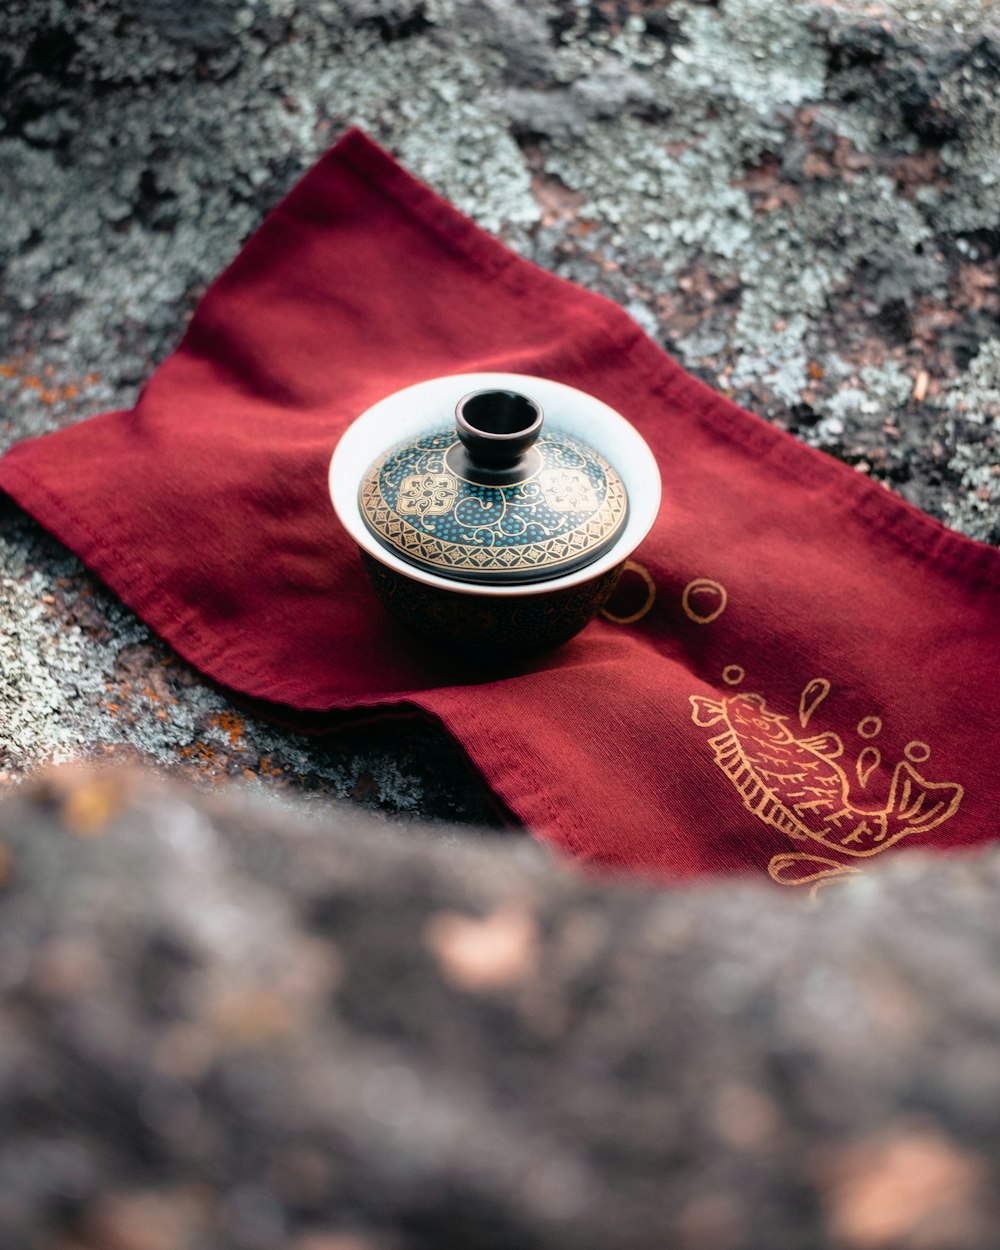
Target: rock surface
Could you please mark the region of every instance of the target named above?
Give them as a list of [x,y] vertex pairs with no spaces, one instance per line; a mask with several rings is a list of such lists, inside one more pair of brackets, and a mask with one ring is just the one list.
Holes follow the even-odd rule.
[[[348,123],[359,123],[456,204],[536,262],[614,298],[689,369],[770,420],[858,468],[970,536],[1000,543],[1000,287],[1000,38],[992,5],[943,0],[728,0],[724,3],[548,0],[108,0],[32,0],[0,10],[0,446],[123,405],[177,340],[200,294],[266,212]],[[18,779],[44,759],[136,754],[210,782],[246,774],[267,791],[350,797],[383,809],[490,823],[491,813],[451,745],[425,727],[385,726],[312,742],[246,717],[175,659],[74,560],[7,504],[0,507],[0,778]]]
[[537,845],[493,843],[452,831],[394,830],[341,804],[322,821],[117,771],[56,771],[22,787],[0,807],[0,1244],[22,1250],[752,1250],[989,1250],[1000,1245],[1000,1137],[999,856],[905,858],[807,906],[754,886],[669,893],[603,886],[551,864]]

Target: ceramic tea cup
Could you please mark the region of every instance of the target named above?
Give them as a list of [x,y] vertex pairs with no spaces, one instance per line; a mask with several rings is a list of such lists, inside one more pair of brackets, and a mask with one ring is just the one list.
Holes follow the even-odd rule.
[[625,562],[650,530],[661,502],[660,474],[648,445],[625,418],[591,395],[545,378],[498,372],[461,374],[432,379],[391,394],[360,415],[342,435],[329,466],[329,490],[336,514],[359,548],[366,572],[385,607],[403,622],[446,645],[486,656],[558,645],[581,630],[610,598]]

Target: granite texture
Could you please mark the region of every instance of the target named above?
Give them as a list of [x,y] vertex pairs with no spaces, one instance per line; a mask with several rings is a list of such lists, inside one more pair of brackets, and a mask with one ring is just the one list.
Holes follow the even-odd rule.
[[[543,266],[610,296],[700,378],[974,538],[1000,543],[1000,288],[1000,36],[991,2],[727,0],[722,4],[641,0],[315,0],[33,0],[0,8],[0,446],[133,401],[142,382],[176,342],[200,294],[270,207],[348,124],[358,123],[473,218]],[[61,549],[11,506],[0,504],[0,778],[7,785],[49,760],[135,755],[210,785],[233,776],[275,795],[298,790],[318,801],[344,795],[383,810],[490,823],[492,815],[459,755],[431,728],[388,724],[319,742],[277,730],[238,710],[183,665]]]
[[319,819],[114,770],[61,770],[22,785],[0,805],[0,1241],[9,1250],[864,1250],[996,1250],[1000,1245],[1000,994],[998,990],[1000,856],[902,857],[806,907],[803,898],[752,885],[669,893],[608,886],[556,867],[528,840],[487,842],[453,830],[401,832],[342,803]]

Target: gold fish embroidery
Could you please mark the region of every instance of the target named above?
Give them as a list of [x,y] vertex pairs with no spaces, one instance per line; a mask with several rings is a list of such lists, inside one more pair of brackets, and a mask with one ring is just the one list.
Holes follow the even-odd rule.
[[[949,820],[958,809],[964,790],[959,784],[928,782],[907,760],[899,761],[894,769],[887,800],[879,807],[852,799],[848,775],[836,761],[844,753],[840,736],[829,732],[798,739],[788,727],[788,717],[768,711],[764,697],[754,692],[712,697],[690,696],[693,723],[705,729],[721,726],[722,731],[710,740],[716,763],[742,797],[744,806],[761,820],[796,840],[808,839],[832,851],[855,858],[876,855],[912,833],[925,832]],[[836,862],[817,859],[815,865],[837,869]]]

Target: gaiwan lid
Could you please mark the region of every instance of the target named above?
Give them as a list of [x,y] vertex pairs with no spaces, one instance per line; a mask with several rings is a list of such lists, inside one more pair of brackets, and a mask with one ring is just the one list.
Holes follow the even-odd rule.
[[417,567],[460,581],[498,584],[545,580],[567,574],[599,558],[621,534],[628,516],[627,492],[618,473],[599,453],[569,433],[543,429],[543,412],[538,402],[514,390],[490,389],[468,393],[457,403],[454,427],[437,429],[391,449],[368,468],[359,488],[359,506],[365,525],[384,547]]

